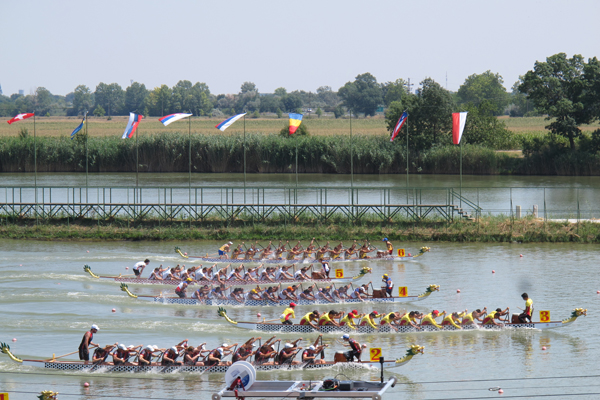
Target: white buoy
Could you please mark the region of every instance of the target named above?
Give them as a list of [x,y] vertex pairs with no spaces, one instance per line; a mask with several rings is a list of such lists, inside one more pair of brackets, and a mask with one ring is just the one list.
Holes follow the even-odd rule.
[[12,341],[15,342],[18,340],[15,338],[13,338]]
[[541,349],[545,351],[547,349],[546,346],[542,346],[542,348]]
[[457,293],[460,293],[462,291],[459,289],[457,289]]

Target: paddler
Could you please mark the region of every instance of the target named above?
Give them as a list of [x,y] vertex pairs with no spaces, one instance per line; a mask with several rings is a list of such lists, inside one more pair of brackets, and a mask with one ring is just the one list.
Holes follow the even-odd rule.
[[252,338],[240,346],[235,352],[232,357],[232,363],[239,361],[244,361],[256,353],[256,352],[252,350],[256,347],[255,342],[261,339],[261,336],[256,338]]
[[345,253],[344,258],[347,260],[351,258],[351,256],[357,253],[356,246],[357,246],[356,241],[355,239],[353,245],[349,248],[345,250],[344,255]]
[[401,317],[400,321],[399,326],[411,326],[415,328],[420,330],[421,329],[416,323],[416,318],[418,314],[416,311],[409,311],[411,312],[405,314]]
[[275,275],[275,279],[278,280],[287,280],[294,279],[293,275],[291,273],[287,272],[290,267],[291,269],[291,266],[280,265],[279,269]]
[[386,247],[389,255],[393,255],[393,244],[387,239],[389,238],[383,238],[382,241],[385,242]]
[[156,352],[160,352],[162,353],[158,347],[152,345],[148,345],[140,352],[139,356],[139,360],[138,365],[141,366],[150,366],[152,363],[152,358]]
[[274,258],[278,260],[282,260],[283,258],[282,256],[283,254],[286,250],[286,244],[290,242],[289,241],[284,244],[280,240],[279,247],[276,248],[275,252],[275,256]]
[[482,322],[482,316],[487,312],[487,308],[485,306],[483,310],[477,309],[474,311],[465,315],[462,320],[462,325],[475,325],[475,320]]
[[446,314],[446,312],[442,310],[441,314],[438,310],[433,310],[432,312],[425,315],[421,320],[421,326],[425,326],[430,325],[434,326],[439,329],[442,329],[442,325],[438,324],[435,320],[437,318]]
[[188,280],[181,281],[175,289],[175,294],[176,294],[181,298],[185,298],[187,297],[186,290],[188,286],[192,281],[191,277],[186,279]]
[[504,310],[500,309],[502,308],[497,308],[497,309],[489,313],[484,319],[482,324],[485,325],[490,325],[503,326],[503,324],[495,321],[496,319],[500,320],[500,317],[505,315],[507,314],[509,309],[507,308]]
[[525,323],[530,322],[531,324],[532,320],[533,304],[532,299],[530,299],[527,293],[523,293],[521,296],[524,301],[525,299],[525,307],[524,312],[519,315],[519,319],[521,323]]
[[372,312],[363,316],[360,322],[360,326],[369,326],[374,329],[377,330],[379,329],[375,323],[375,318],[381,317],[377,311],[372,311]]
[[347,326],[353,329],[356,329],[356,325],[354,321],[355,318],[359,318],[363,316],[363,314],[359,315],[357,310],[352,310],[352,311],[348,313],[345,317],[340,320],[340,326]]
[[243,241],[241,245],[240,243],[236,248],[235,247],[231,255],[231,259],[238,259],[240,254],[244,253],[243,252],[242,248],[243,244]]
[[264,247],[259,257],[261,259],[267,259],[272,253],[273,255],[273,251],[271,251],[271,247],[272,243],[270,240],[269,243],[266,247]]
[[258,250],[255,245],[251,245],[247,250],[245,253],[244,259],[247,260],[252,260],[254,256],[258,251]]
[[325,254],[327,253],[329,245],[329,242],[327,242],[325,246],[318,249],[316,253],[316,260],[320,261],[324,259],[325,258]]
[[93,324],[90,329],[90,330],[85,333],[79,346],[79,359],[84,361],[86,365],[89,361],[89,347],[92,346],[98,347],[98,344],[92,342],[93,338],[93,335],[99,331],[99,327],[95,324]]
[[141,276],[141,275],[144,269],[150,262],[150,260],[148,259],[143,260],[145,261],[141,261],[135,264],[133,268],[133,272],[134,272],[136,278],[142,277]]
[[342,252],[343,244],[341,241],[339,244],[329,251],[329,256],[332,260],[340,258]]
[[398,312],[390,312],[382,317],[380,321],[380,326],[384,326],[388,325],[392,328],[397,331],[397,330],[393,325],[394,322],[400,320],[402,315]]
[[460,325],[457,324],[461,323],[461,318],[462,318],[467,314],[467,310],[465,308],[465,310],[459,313],[460,312],[453,312],[447,315],[443,320],[441,324],[443,326],[449,325],[453,326],[458,329],[462,329]]
[[308,258],[312,258],[312,254],[314,253],[316,248],[314,245],[315,238],[312,238],[311,242],[310,242],[309,246],[307,246],[304,252],[303,258],[305,259]]
[[289,307],[285,309],[280,317],[280,320],[282,324],[291,325],[293,324],[292,318],[295,318],[294,307],[295,309],[296,305],[293,301],[289,305]]
[[324,364],[326,360],[320,359],[316,359],[316,355],[321,352],[323,352],[326,347],[328,347],[328,344],[318,346],[318,344],[322,337],[322,333],[315,341],[313,345],[309,346],[307,349],[303,351],[302,356],[302,362],[308,364]]
[[[123,344],[119,344],[116,351],[112,353],[113,357],[113,364],[116,365],[121,365],[126,364],[130,356],[130,353],[126,345]],[[127,363],[130,365],[132,364]]]
[[359,259],[365,259],[370,258],[368,255],[368,253],[372,252],[376,249],[375,248],[371,249],[370,244],[365,239],[365,242],[363,246],[359,248]]
[[93,364],[98,364],[106,362],[106,358],[107,359],[109,355],[110,357],[112,350],[119,344],[117,343],[111,345],[107,345],[103,347],[99,347],[95,349],[92,359]]
[[320,317],[320,313],[316,310],[313,311],[308,313],[301,319],[300,324],[301,325],[309,325],[316,329],[318,329],[318,321]]
[[312,264],[308,267],[303,267],[295,272],[294,275],[294,279],[299,280],[308,280],[312,279],[307,275],[308,271],[312,268]]
[[268,289],[264,291],[262,295],[262,299],[266,301],[272,301],[276,303],[280,303],[277,297],[277,293],[281,285],[280,283],[278,286],[269,287]]
[[303,339],[301,338],[293,342],[287,343],[285,344],[283,349],[279,352],[278,359],[278,364],[281,365],[286,364],[295,365],[300,363],[300,361],[293,361],[293,359],[298,352],[303,348],[297,346],[298,342]]
[[221,259],[225,259],[229,258],[228,252],[229,254],[231,245],[233,245],[233,242],[230,241],[220,247],[218,251],[219,258]]
[[293,286],[289,286],[281,291],[277,297],[281,300],[285,300],[298,301],[298,299],[295,293],[297,289],[297,285],[291,285]]
[[166,366],[176,365],[178,366],[182,365],[183,361],[176,361],[179,356],[179,352],[187,346],[188,341],[186,338],[185,340],[165,351],[162,358],[161,365]]
[[319,326],[333,325],[334,326],[340,326],[338,322],[334,319],[339,318],[344,314],[344,312],[340,312],[333,310],[328,311],[330,312],[325,313],[320,317],[319,322]]

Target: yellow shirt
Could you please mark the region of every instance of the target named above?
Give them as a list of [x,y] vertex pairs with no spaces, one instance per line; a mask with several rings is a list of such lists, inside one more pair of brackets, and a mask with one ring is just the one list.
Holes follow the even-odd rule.
[[401,318],[400,323],[401,326],[408,326],[412,324],[409,322],[413,322],[415,321],[415,317],[410,318],[409,314],[407,313]]
[[312,316],[312,312],[309,312],[301,319],[300,324],[303,325],[310,325],[311,320],[310,317]]
[[422,320],[421,325],[432,325],[438,328],[442,328],[442,326],[437,323],[433,317],[432,313],[428,313],[430,314],[425,315]]
[[348,314],[343,318],[341,319],[340,324],[341,325],[345,325],[355,328],[355,326],[354,319]]
[[318,325],[320,326],[325,325],[330,322],[332,321],[328,313],[320,317]]
[[531,298],[528,298],[527,302],[526,300],[526,306],[525,313],[529,316],[533,315],[532,314],[532,307],[533,303]]
[[472,312],[467,314],[463,317],[462,322],[463,325],[470,324],[474,322],[474,318],[473,317]]
[[226,244],[222,246],[219,248],[220,249],[218,250],[225,251],[227,246],[229,245]]
[[496,311],[492,311],[484,318],[483,323],[484,324],[493,324],[493,322],[492,322],[497,312]]
[[280,317],[281,322],[283,323],[286,319],[286,318],[290,313],[292,318],[296,318],[295,317],[294,309],[291,307],[284,309],[283,313]]
[[[447,325],[449,324],[455,327],[455,328],[462,329],[459,325],[457,325],[453,317],[452,318],[452,314],[449,314],[449,315],[445,317],[442,323],[442,325]],[[458,315],[459,318],[463,315],[465,314],[463,313],[462,313]]]
[[377,329],[377,327],[373,322],[373,320],[368,316],[370,315],[365,315],[361,320],[361,321],[360,325],[363,326],[363,325],[367,325],[375,329]]
[[394,313],[389,313],[381,319],[380,324],[383,325],[387,323],[387,324],[391,323],[390,319],[394,316]]
[[393,246],[392,244],[388,242],[387,244],[386,242],[387,249],[388,251],[392,251],[393,250]]

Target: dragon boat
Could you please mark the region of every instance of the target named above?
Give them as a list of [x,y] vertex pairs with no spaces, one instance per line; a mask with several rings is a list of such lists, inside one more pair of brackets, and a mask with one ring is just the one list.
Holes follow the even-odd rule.
[[192,256],[182,252],[179,247],[175,247],[175,252],[185,259],[195,259],[199,261],[215,263],[248,264],[278,264],[282,265],[303,264],[320,263],[321,261],[326,261],[330,263],[345,263],[354,262],[377,261],[393,261],[397,262],[410,261],[414,261],[419,257],[430,251],[430,247],[422,247],[416,255],[399,255],[404,253],[404,249],[398,249],[398,256],[383,255],[374,257],[366,258],[352,258],[348,259],[342,258],[325,258],[321,260],[313,258],[297,259],[295,258],[290,260],[269,258],[261,259],[250,259],[238,258],[234,259],[228,258],[222,258],[206,256]]
[[523,323],[506,323],[501,326],[491,325],[465,325],[458,329],[451,325],[444,325],[440,330],[432,325],[425,325],[417,329],[411,326],[396,326],[392,327],[389,325],[381,326],[377,329],[367,326],[358,326],[354,328],[347,326],[339,326],[328,325],[315,328],[310,325],[298,325],[300,324],[287,325],[278,323],[256,322],[238,322],[231,319],[227,314],[225,309],[221,307],[218,310],[219,316],[223,317],[229,323],[239,328],[269,333],[313,333],[318,332],[326,334],[335,333],[362,333],[366,334],[379,333],[409,333],[422,332],[455,331],[490,330],[519,329],[538,329],[542,330],[563,327],[572,324],[578,317],[587,315],[587,309],[576,308],[571,314],[569,318],[559,321]]
[[[287,300],[282,300],[278,302],[267,300],[257,300],[247,299],[243,302],[239,302],[235,300],[207,299],[182,298],[178,297],[165,297],[162,293],[158,296],[142,295],[136,295],[130,291],[127,284],[121,283],[121,290],[126,293],[129,297],[164,304],[199,305],[218,306],[281,306],[290,302]],[[383,304],[420,301],[425,299],[431,295],[434,291],[439,291],[439,285],[431,285],[426,288],[424,293],[416,296],[394,297],[381,297],[381,290],[374,290],[375,295],[380,297],[369,297],[363,300],[355,299],[346,299],[333,303],[326,300],[309,300],[301,299],[293,301],[299,306],[306,305],[322,305],[345,304],[358,304],[362,303],[379,304]]]
[[[357,282],[367,274],[372,272],[371,267],[363,267],[356,276],[345,278],[313,279],[308,280],[290,279],[282,279],[270,281],[266,280],[254,280],[256,281],[234,279],[236,280],[228,280],[226,286],[263,285],[291,284],[296,283],[344,284]],[[170,285],[177,286],[182,280],[154,280],[143,278],[137,278],[134,276],[124,276],[120,275],[112,276],[99,276],[94,273],[89,265],[84,265],[83,270],[95,279],[111,279],[117,282],[142,284],[163,285]],[[215,281],[191,281],[189,285],[202,285],[216,283]]]
[[[27,366],[41,367],[47,369],[69,371],[102,372],[134,372],[167,373],[185,372],[190,373],[225,373],[229,367],[228,365],[202,366],[189,366],[185,365],[179,366],[174,365],[168,366],[164,366],[154,363],[150,366],[126,365],[128,364],[116,365],[109,363],[99,363],[95,364],[91,363],[86,364],[81,361],[58,361],[54,359],[21,359],[12,354],[10,347],[7,343],[0,343],[0,351],[16,363]],[[299,364],[269,365],[250,363],[259,371],[284,370],[307,370],[320,369],[334,366],[338,367],[355,369],[367,367],[376,367],[380,365],[380,361],[363,361],[363,363],[342,361],[328,361],[322,364],[304,363]],[[399,359],[384,362],[383,367],[388,369],[402,366],[409,362],[414,356],[420,353],[423,354],[424,350],[424,346],[412,345],[407,351],[406,355]]]

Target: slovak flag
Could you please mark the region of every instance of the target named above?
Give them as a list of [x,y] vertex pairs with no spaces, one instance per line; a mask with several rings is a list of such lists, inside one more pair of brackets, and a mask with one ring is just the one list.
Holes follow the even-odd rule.
[[239,119],[243,117],[247,113],[243,113],[231,117],[223,121],[219,124],[214,127],[218,129],[224,131],[231,125]]
[[130,112],[130,115],[129,120],[123,135],[121,139],[131,138],[135,132],[140,122],[144,116]]
[[398,121],[393,131],[390,141],[391,143],[396,138],[399,132],[406,121],[408,115],[407,111],[404,111]]
[[179,120],[193,115],[194,114],[178,113],[174,113],[176,114],[171,114],[158,119],[165,126],[169,125],[171,123]]
[[291,135],[295,133],[302,122],[303,114],[293,113],[289,113],[289,135]]
[[8,124],[12,124],[14,122],[20,121],[34,116],[34,113],[23,113],[19,114],[13,118],[7,121]]
[[453,127],[452,132],[453,140],[453,144],[458,145],[460,143],[465,125],[467,116],[467,112],[461,112],[452,114],[453,120]]

